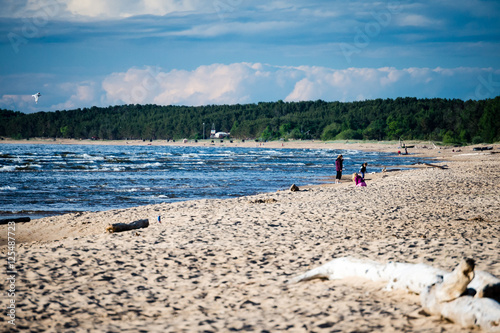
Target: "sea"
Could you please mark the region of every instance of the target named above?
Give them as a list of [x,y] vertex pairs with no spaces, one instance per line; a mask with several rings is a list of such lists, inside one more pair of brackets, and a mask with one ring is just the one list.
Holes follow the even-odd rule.
[[369,152],[355,150],[267,148],[258,146],[251,148],[220,146],[207,146],[201,147],[181,146],[86,145],[38,144],[0,144],[0,218],[11,217],[26,217],[37,218],[73,212],[119,209],[160,203],[202,199],[231,198],[288,189],[293,183],[299,186],[331,183],[335,174],[335,157],[343,153],[345,170],[343,177],[347,182],[353,172],[357,172],[363,162],[368,162],[367,172],[381,172],[384,167],[397,166],[402,169],[408,168],[415,164],[429,161],[415,156],[398,157],[395,153]]

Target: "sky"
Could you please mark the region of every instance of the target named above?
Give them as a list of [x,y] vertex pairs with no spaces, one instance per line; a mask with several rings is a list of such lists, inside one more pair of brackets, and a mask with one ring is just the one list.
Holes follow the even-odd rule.
[[[135,0],[0,0],[0,108],[26,113],[129,104],[185,105],[240,104],[264,102],[317,100],[350,102],[370,99],[398,97],[480,99],[493,98],[500,94],[500,0],[385,1],[333,0]],[[37,92],[41,94],[37,104],[32,96]]]

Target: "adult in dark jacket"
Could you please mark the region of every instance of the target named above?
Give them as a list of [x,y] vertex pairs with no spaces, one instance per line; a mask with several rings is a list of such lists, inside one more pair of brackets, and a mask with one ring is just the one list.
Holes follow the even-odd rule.
[[336,177],[335,184],[340,183],[341,177],[342,177],[343,161],[343,157],[340,153],[337,158],[335,162],[336,168]]
[[361,176],[364,180],[366,171],[367,166],[367,162],[366,162],[364,163],[363,163],[360,169]]

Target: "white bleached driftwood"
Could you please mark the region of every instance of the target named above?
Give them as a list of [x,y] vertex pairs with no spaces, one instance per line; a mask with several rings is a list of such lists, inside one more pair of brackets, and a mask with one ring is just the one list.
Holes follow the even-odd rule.
[[[474,263],[473,259],[467,259],[460,263],[452,273],[424,264],[414,264],[391,262],[384,264],[373,261],[348,257],[335,259],[321,266],[311,270],[291,280],[291,283],[305,281],[317,278],[321,278],[333,280],[351,277],[361,277],[374,281],[387,282],[386,290],[402,289],[416,294],[420,294],[422,305],[425,311],[431,314],[440,315],[464,327],[479,327],[488,332],[500,332],[500,304],[497,300],[500,287],[500,279],[489,273],[481,271],[474,272]],[[474,297],[463,294],[474,294]]]
[[475,271],[475,276],[473,280],[469,283],[468,288],[475,290],[477,292],[476,297],[496,299],[495,300],[500,303],[500,279],[493,275],[487,272],[483,271]]
[[[441,315],[450,320],[457,323],[463,327],[472,328],[477,326],[488,332],[500,332],[500,304],[494,300],[489,298],[474,297],[466,295],[462,296],[467,289],[470,283],[474,278],[474,261],[470,258],[460,263],[451,273],[444,276],[442,280],[435,284],[429,286],[424,289],[421,294],[421,300],[424,310],[430,314]],[[479,287],[483,289],[484,285]],[[481,294],[476,292],[477,295]]]
[[387,282],[387,290],[401,289],[418,294],[428,285],[438,282],[441,276],[447,272],[424,264],[414,264],[391,262],[384,264],[365,259],[360,259],[349,257],[341,257],[333,260],[321,266],[311,270],[291,280],[291,282],[296,282],[305,281],[317,278],[321,278],[333,280],[351,277],[362,277],[374,281]]

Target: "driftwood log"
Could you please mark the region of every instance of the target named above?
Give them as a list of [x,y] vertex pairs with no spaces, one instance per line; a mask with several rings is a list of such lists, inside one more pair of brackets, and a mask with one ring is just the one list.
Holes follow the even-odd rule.
[[494,148],[491,146],[489,147],[477,147],[473,148],[473,151],[480,151],[491,150]]
[[441,166],[428,163],[423,163],[425,166],[438,168],[443,169],[448,169],[448,167],[446,166]]
[[147,219],[141,219],[143,220],[139,220],[126,224],[128,223],[117,223],[109,225],[106,227],[106,231],[110,233],[127,231],[137,229],[143,228],[147,228],[149,225],[149,220]]
[[374,281],[387,282],[386,290],[402,289],[420,295],[423,309],[430,314],[440,315],[466,328],[479,327],[488,332],[500,332],[500,302],[499,304],[500,279],[489,273],[481,271],[474,272],[474,260],[466,259],[457,266],[452,273],[423,264],[414,264],[391,262],[384,264],[369,260],[364,260],[348,257],[333,260],[293,279],[289,282],[294,283],[319,278],[332,280],[353,277],[361,277]]
[[388,172],[392,172],[401,171],[401,169],[387,169],[385,166],[382,171],[384,173]]
[[18,218],[12,218],[0,219],[0,225],[7,224],[10,222],[16,222],[14,223],[21,222],[29,222],[31,221],[30,217],[22,217]]
[[[474,261],[469,259],[460,263],[453,272],[444,276],[438,283],[431,285],[424,289],[421,295],[421,302],[424,309],[429,314],[440,315],[454,322],[459,324],[463,327],[470,328],[477,326],[488,332],[500,332],[500,304],[494,300],[489,298],[472,297],[468,295],[464,295],[470,283],[474,278]],[[487,286],[479,286],[482,289]],[[481,294],[476,291],[476,295]]]

